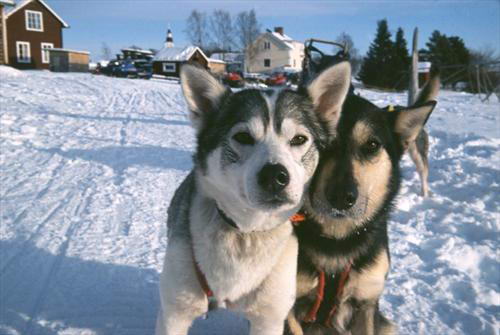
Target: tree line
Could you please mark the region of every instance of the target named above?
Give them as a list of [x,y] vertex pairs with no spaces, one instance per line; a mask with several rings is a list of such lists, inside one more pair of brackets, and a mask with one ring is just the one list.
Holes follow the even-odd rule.
[[193,10],[187,19],[185,31],[191,43],[199,47],[205,52],[209,54],[216,52],[227,52],[237,50],[245,51],[249,46],[261,33],[261,26],[258,21],[255,10],[243,11],[233,16],[227,11],[220,9],[216,9],[210,15],[205,12],[201,12],[197,10]]
[[[403,29],[399,27],[393,40],[386,19],[378,21],[376,35],[368,50],[367,54],[363,59],[361,68],[358,77],[365,85],[393,89],[406,89],[408,85],[410,57]],[[499,62],[500,58],[492,49],[488,48],[477,51],[469,49],[465,46],[463,39],[457,36],[448,36],[436,30],[430,36],[425,48],[419,50],[420,61],[430,61],[432,65],[440,70],[442,80],[446,83],[454,85],[458,82],[468,82],[470,86],[474,86],[474,79],[467,70],[471,65]],[[461,72],[456,70],[465,69]]]

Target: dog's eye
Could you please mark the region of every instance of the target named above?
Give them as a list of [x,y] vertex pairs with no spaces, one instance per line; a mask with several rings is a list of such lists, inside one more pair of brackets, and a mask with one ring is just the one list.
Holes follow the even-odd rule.
[[302,135],[298,135],[294,137],[293,137],[291,141],[290,140],[290,145],[293,146],[300,146],[307,142],[307,137]]
[[367,141],[363,146],[362,148],[363,152],[367,154],[371,154],[375,153],[380,149],[381,145],[377,140],[372,139],[372,140]]
[[254,138],[247,132],[239,132],[234,135],[233,138],[235,141],[243,145],[253,145],[255,142]]

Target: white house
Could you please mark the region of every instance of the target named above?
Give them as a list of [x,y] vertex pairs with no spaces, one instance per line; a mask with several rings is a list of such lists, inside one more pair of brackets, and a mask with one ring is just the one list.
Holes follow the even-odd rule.
[[285,71],[300,71],[302,66],[302,61],[304,57],[304,44],[291,38],[285,34],[283,27],[275,27],[273,31],[268,30],[257,38],[246,51],[245,56],[245,68],[246,72],[255,72],[260,73],[264,72]]

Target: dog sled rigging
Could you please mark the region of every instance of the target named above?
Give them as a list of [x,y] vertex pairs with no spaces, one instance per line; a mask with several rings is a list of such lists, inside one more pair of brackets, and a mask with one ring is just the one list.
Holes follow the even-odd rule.
[[[305,87],[320,73],[331,66],[340,62],[349,60],[349,49],[347,43],[340,43],[332,41],[312,38],[305,41],[304,46],[304,57],[302,65],[302,70],[299,87]],[[340,49],[336,54],[332,55],[327,54],[319,49],[317,46],[318,44],[329,45]]]

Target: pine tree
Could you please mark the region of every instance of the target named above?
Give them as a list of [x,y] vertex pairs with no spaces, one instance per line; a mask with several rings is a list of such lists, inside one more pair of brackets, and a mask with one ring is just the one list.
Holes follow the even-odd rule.
[[399,89],[407,88],[410,61],[409,52],[407,48],[407,43],[404,37],[404,30],[400,27],[397,31],[394,46],[393,52],[392,67],[393,70],[390,75],[393,79],[393,86]]
[[365,58],[359,74],[359,78],[364,84],[379,87],[393,87],[392,79],[390,75],[387,75],[392,72],[391,63],[393,55],[394,44],[391,39],[391,35],[388,28],[387,20],[384,19],[378,22],[376,37],[370,46],[366,57]]
[[[456,72],[456,68],[446,68],[446,66],[453,65],[451,66],[461,65],[465,66],[469,64],[471,59],[470,52],[466,47],[463,40],[460,37],[454,36],[449,37],[435,30],[429,39],[429,42],[426,43],[427,49],[425,52],[427,59],[432,62],[433,66],[437,66],[441,68],[441,78],[447,78]],[[467,81],[468,79],[467,74],[465,73],[460,76],[453,76],[453,82],[460,81]]]

